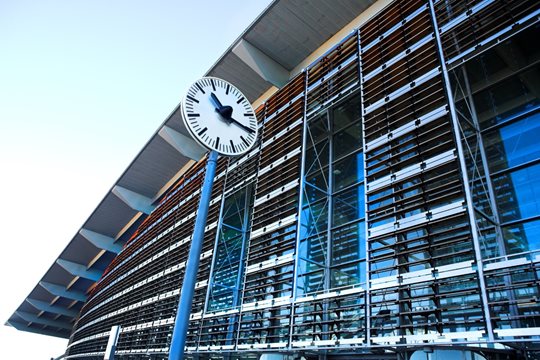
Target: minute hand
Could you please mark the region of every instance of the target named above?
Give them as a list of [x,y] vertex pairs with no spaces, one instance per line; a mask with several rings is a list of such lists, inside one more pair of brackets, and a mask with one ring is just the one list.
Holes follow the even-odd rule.
[[233,122],[240,127],[246,131],[253,134],[255,133],[255,131],[249,127],[243,124],[231,117],[230,116],[228,120],[229,120]]

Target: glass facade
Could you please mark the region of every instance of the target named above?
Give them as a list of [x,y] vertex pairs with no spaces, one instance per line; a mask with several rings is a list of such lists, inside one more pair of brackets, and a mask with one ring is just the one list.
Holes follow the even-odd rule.
[[[540,342],[540,150],[540,47],[533,45],[540,36],[538,1],[395,0],[360,26],[275,93],[256,111],[261,131],[256,149],[239,159],[219,158],[191,315],[186,351],[191,358],[258,358],[264,353],[281,353],[284,359],[342,356],[361,359],[368,355],[407,360],[414,350],[455,344],[482,350],[486,358],[512,358],[514,348],[531,349]],[[200,161],[181,176],[106,271],[83,308],[68,345],[67,358],[96,359],[103,356],[111,325],[122,325],[116,356],[128,359],[166,359],[206,162]]]

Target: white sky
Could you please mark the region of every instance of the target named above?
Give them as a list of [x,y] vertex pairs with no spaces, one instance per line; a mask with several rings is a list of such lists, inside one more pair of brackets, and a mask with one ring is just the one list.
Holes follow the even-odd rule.
[[1,287],[0,294],[0,346],[2,359],[45,360],[62,355],[67,344],[66,340],[23,332],[2,325],[31,291],[113,184],[161,123],[179,102],[189,84],[204,74],[226,49],[268,4],[270,0],[187,1],[99,0],[0,0],[0,200]]

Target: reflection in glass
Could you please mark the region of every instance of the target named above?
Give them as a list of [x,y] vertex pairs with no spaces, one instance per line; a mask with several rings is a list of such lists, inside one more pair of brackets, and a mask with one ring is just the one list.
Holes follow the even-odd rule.
[[507,253],[512,254],[536,250],[540,250],[540,219],[539,220],[533,221],[511,226],[503,227],[503,235],[505,240]]
[[341,225],[365,216],[364,213],[364,187],[362,183],[360,186],[356,186],[333,196],[333,221],[332,225],[335,226]]
[[491,171],[494,172],[522,164],[540,157],[540,146],[538,146],[540,135],[540,112],[533,114],[522,120],[489,132],[484,135],[484,144],[486,151],[487,160]]
[[335,191],[342,189],[350,185],[357,183],[363,179],[363,153],[359,152],[348,157],[334,164],[333,171],[332,175],[334,184],[333,189]]
[[495,189],[495,194],[497,201],[500,217],[502,222],[523,219],[533,216],[540,215],[540,202],[537,200],[540,199],[540,165],[536,165],[527,168],[500,175],[493,180]]

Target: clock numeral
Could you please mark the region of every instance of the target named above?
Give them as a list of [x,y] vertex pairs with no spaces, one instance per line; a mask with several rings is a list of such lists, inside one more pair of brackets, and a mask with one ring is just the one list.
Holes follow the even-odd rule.
[[226,89],[226,95],[228,95],[229,94],[230,86],[231,85],[227,84]]
[[235,103],[240,104],[243,100],[244,102],[244,99],[246,98],[242,97]]
[[200,117],[200,114],[198,113],[192,113],[187,115],[189,116],[187,117]]
[[213,79],[210,79],[211,84],[214,92],[215,90],[216,92],[216,89]]
[[205,94],[205,92],[201,86],[197,83],[196,84],[197,88],[204,94]]
[[193,97],[189,95],[188,94],[187,98],[192,101],[198,103],[199,103],[199,101]]
[[236,151],[234,144],[232,140],[230,140],[230,142],[232,149],[233,152],[237,152]]
[[215,147],[219,149],[219,147],[220,137],[217,137],[216,140]]
[[209,129],[206,127],[202,129],[198,134],[200,136],[201,136]]
[[252,113],[244,113],[244,117],[245,116],[251,117],[255,115]]

